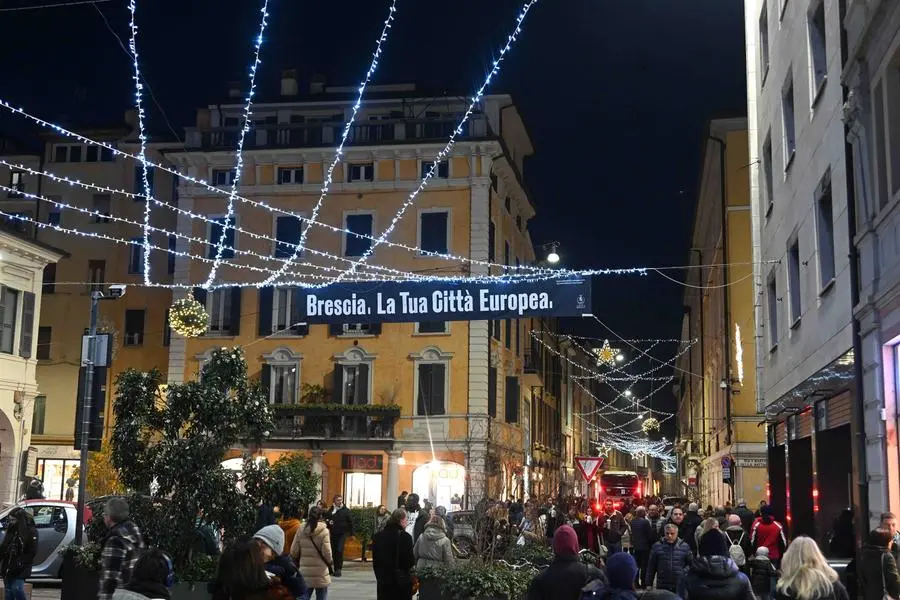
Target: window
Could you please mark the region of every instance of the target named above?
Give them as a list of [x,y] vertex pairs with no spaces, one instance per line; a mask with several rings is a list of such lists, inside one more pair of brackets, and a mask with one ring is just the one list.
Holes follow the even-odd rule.
[[62,145],[56,145],[54,148],[54,162],[67,162],[68,156],[68,146]]
[[269,366],[270,372],[270,382],[269,386],[270,398],[270,402],[274,404],[295,404],[297,401],[298,384],[297,386],[297,365],[273,365]]
[[499,341],[501,338],[501,321],[497,320],[489,322],[492,330],[492,337]]
[[369,365],[365,363],[359,363],[357,364],[341,364],[337,365],[342,374],[341,403],[347,405],[365,405],[370,403],[369,392]]
[[129,259],[128,274],[143,274],[144,270],[144,255],[143,238],[131,238],[129,248]]
[[782,115],[783,137],[784,159],[784,167],[786,171],[792,162],[796,149],[795,126],[795,118],[794,87],[790,73],[788,79],[788,83],[782,97]]
[[778,292],[777,283],[776,271],[773,269],[768,278],[767,285],[767,300],[770,349],[776,349],[778,342],[778,303],[779,299],[777,295]]
[[51,351],[52,329],[50,326],[40,326],[38,329],[38,334],[36,354],[36,358],[39,360],[51,360]]
[[337,331],[334,333],[339,336],[364,336],[379,335],[381,332],[381,323],[344,323],[342,324],[336,324]]
[[774,205],[774,181],[773,172],[772,151],[771,132],[766,137],[762,151],[762,172],[764,180],[764,189],[766,206],[765,215],[768,216],[771,212]]
[[97,162],[99,153],[99,146],[89,145],[86,149],[86,162]]
[[511,349],[512,339],[512,319],[505,319],[505,337],[504,335],[505,346],[507,349]]
[[[134,173],[134,193],[141,195],[133,197],[134,201],[139,202],[144,200],[143,195],[145,192],[143,182],[143,166],[139,164],[135,166]],[[147,173],[148,190],[146,190],[147,195],[154,196],[154,177],[155,169],[148,166]]]
[[304,171],[303,167],[296,167],[292,168],[278,167],[278,175],[277,184],[300,184],[304,183]]
[[88,271],[89,291],[102,291],[102,288],[105,283],[105,260],[88,260]]
[[444,254],[448,252],[449,222],[449,213],[446,211],[421,211],[419,217],[419,245],[421,254],[432,253]]
[[209,332],[213,335],[232,335],[232,306],[233,290],[228,288],[220,288],[208,293],[209,303],[207,310],[210,315],[210,325]]
[[293,256],[296,248],[300,241],[302,228],[302,223],[299,218],[292,216],[281,216],[276,219],[275,235],[276,239],[274,256],[277,258],[289,258]]
[[0,352],[8,354],[13,354],[15,334],[17,319],[19,291],[3,286],[0,289]]
[[415,328],[415,333],[420,334],[442,334],[449,333],[449,321],[424,321],[422,322],[417,322]]
[[143,344],[145,314],[145,310],[138,310],[130,309],[125,311],[125,323],[124,346],[138,346]]
[[209,235],[208,240],[209,247],[208,258],[215,258],[217,253],[217,245],[222,234],[223,227],[227,228],[221,257],[223,259],[230,259],[234,257],[235,235],[235,217],[227,219],[225,217],[213,218],[208,224]]
[[819,260],[820,290],[825,288],[835,279],[835,250],[832,196],[830,174],[829,172],[818,186],[816,206],[816,224]]
[[372,242],[371,238],[373,231],[373,215],[370,213],[363,213],[359,214],[349,214],[345,216],[345,228],[347,231],[344,236],[344,255],[350,257],[357,257],[362,256],[370,249]]
[[103,223],[105,224],[110,222],[111,206],[111,196],[108,194],[94,194],[92,200],[92,209],[95,213],[92,217],[92,223]]
[[808,18],[809,56],[810,79],[811,105],[815,103],[825,85],[827,76],[827,58],[825,13],[824,0],[820,0],[816,9]]
[[82,154],[83,147],[80,145],[74,145],[69,147],[69,162],[82,162]]
[[347,506],[351,508],[360,507],[371,507],[380,505],[382,502],[382,476],[380,473],[358,472],[345,472],[344,477],[344,499]]
[[[443,179],[449,178],[449,161],[445,160],[439,163],[432,177],[432,178]],[[423,160],[421,163],[421,171],[420,176],[424,179],[431,169],[434,162]]]
[[446,363],[419,363],[417,367],[418,398],[417,405],[417,415],[441,415],[445,414]]
[[292,325],[293,306],[296,301],[294,288],[276,288],[273,293],[272,333],[279,332],[286,332]]
[[42,282],[42,290],[44,294],[51,294],[55,293],[55,287],[57,264],[55,263],[49,263],[44,267]]
[[212,172],[211,181],[213,185],[218,186],[230,185],[234,183],[236,177],[236,173],[235,169],[213,169]]
[[489,367],[488,376],[488,414],[492,417],[497,417],[497,367]]
[[504,243],[504,264],[506,265],[510,265],[510,253],[511,255],[510,243],[506,240]]
[[115,159],[113,151],[111,148],[101,147],[100,150],[100,158],[101,162],[114,162]]
[[514,376],[506,376],[505,389],[505,421],[508,423],[518,423],[519,419],[519,404],[520,400],[519,381],[518,377]]
[[44,433],[46,413],[46,396],[42,395],[39,395],[34,398],[33,413],[31,431],[32,435],[43,435]]
[[348,182],[370,181],[374,181],[374,163],[369,162],[367,163],[357,163],[348,165]]
[[799,241],[795,238],[788,249],[787,258],[788,286],[791,327],[795,327],[799,322],[802,314],[801,295],[800,264]]
[[496,227],[493,221],[490,221],[489,225],[488,238],[488,261],[492,262],[495,260],[496,252]]
[[50,225],[60,225],[61,219],[61,211],[55,208],[53,208],[48,211],[47,222]]
[[[37,475],[44,484],[44,490],[45,498],[49,500],[63,500],[67,488],[66,482],[74,476],[79,465],[79,460],[51,459],[43,459],[39,458],[37,464]],[[50,509],[59,507],[37,506],[26,509],[34,515],[40,515]],[[42,523],[49,521],[46,517],[35,516],[36,526],[41,527],[46,527],[46,525],[38,525],[38,517]],[[61,510],[59,514],[65,522],[65,511]],[[73,489],[77,498],[78,484]]]
[[769,34],[768,19],[767,4],[765,1],[759,19],[759,44],[761,67],[761,85],[764,83],[769,70],[770,61],[769,48]]
[[170,275],[174,274],[176,261],[177,238],[173,235],[169,235],[168,238],[167,269],[167,273]]
[[19,356],[26,358],[31,358],[33,353],[33,342],[35,318],[35,295],[30,292],[22,292],[22,321],[19,348]]
[[53,146],[53,162],[97,162],[99,157],[100,162],[114,162],[114,154],[112,149],[98,146],[93,144],[85,146],[80,144],[58,144]]
[[16,191],[7,192],[9,197],[21,197],[25,189],[24,178],[25,174],[23,171],[15,170],[10,171],[10,182],[9,187]]

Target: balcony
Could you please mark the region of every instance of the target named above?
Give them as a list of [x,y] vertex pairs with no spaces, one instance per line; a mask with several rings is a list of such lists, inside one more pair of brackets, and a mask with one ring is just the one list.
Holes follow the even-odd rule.
[[[393,119],[359,123],[352,126],[347,141],[348,146],[358,146],[423,142],[445,142],[456,128],[458,119]],[[345,126],[344,122],[327,122],[260,124],[254,125],[246,136],[244,149],[312,148],[337,145]],[[186,148],[208,150],[234,150],[241,131],[241,126],[203,128],[187,128]],[[484,115],[475,114],[469,120],[458,139],[485,137],[489,135],[487,121]]]
[[523,356],[523,371],[527,374],[534,374],[538,373],[538,362],[539,354],[525,349]]
[[394,439],[394,427],[401,413],[400,408],[395,405],[348,405],[325,403],[323,404],[291,405],[274,406],[275,428],[269,439],[273,441],[308,440],[381,440],[390,441]]

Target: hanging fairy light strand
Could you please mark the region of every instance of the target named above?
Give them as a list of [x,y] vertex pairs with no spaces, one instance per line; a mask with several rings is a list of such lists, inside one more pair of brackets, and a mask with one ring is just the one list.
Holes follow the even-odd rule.
[[[246,136],[251,126],[252,105],[255,92],[257,71],[261,61],[260,55],[267,23],[267,9],[269,0],[263,0],[259,29],[255,42],[253,63],[250,68],[249,88],[245,101],[242,113],[242,126],[238,137],[235,158],[235,164],[230,189],[227,200],[226,213],[222,223],[219,239],[216,245],[216,252],[214,260],[206,281],[203,287],[209,289],[215,280],[222,257],[228,233],[229,225],[234,220],[234,205],[238,187],[242,178],[244,161],[243,150]],[[146,163],[141,156],[145,171],[147,167]],[[145,218],[149,219],[149,215]]]
[[316,224],[319,212],[330,189],[336,167],[343,157],[343,150],[361,106],[365,90],[377,69],[382,50],[382,45],[386,41],[394,19],[397,0],[392,0],[383,28],[376,45],[371,62],[364,78],[358,89],[357,99],[352,108],[351,115],[344,128],[340,142],[336,149],[334,157],[329,167],[321,189],[319,198],[312,210],[310,217],[306,222],[307,226],[302,228],[299,242],[292,254],[277,271],[273,272],[262,284],[267,285],[277,280],[301,254],[305,246],[310,224]]
[[[136,0],[130,0],[129,4],[130,18],[130,35],[129,46],[133,61],[133,76],[135,84],[135,103],[137,115],[139,143],[139,151],[138,155],[141,167],[141,181],[144,192],[149,198],[151,194],[151,189],[148,172],[149,168],[146,161],[147,138],[144,125],[145,113],[142,100],[142,84],[137,47]],[[149,229],[151,208],[150,203],[146,202],[144,207],[143,222],[143,278],[145,284],[149,284],[151,280],[149,255],[150,249]]]

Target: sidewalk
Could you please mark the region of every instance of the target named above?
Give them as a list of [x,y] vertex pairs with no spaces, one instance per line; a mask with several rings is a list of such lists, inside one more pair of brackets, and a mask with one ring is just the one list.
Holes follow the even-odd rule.
[[[332,584],[329,588],[328,593],[329,600],[376,600],[376,583],[371,562],[347,561],[344,565],[342,578],[332,578]],[[60,583],[54,583],[36,584],[33,591],[32,600],[60,600]]]

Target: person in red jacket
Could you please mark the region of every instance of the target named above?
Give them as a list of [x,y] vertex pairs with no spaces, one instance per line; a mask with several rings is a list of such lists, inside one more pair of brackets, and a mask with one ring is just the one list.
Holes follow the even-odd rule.
[[782,555],[787,546],[787,541],[784,533],[783,526],[772,517],[770,506],[765,506],[761,508],[761,516],[754,520],[751,530],[751,543],[754,549],[761,547],[766,547],[769,551],[769,558],[775,567],[779,568]]

